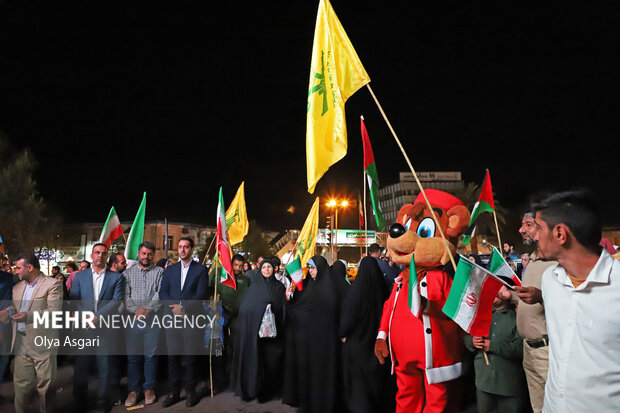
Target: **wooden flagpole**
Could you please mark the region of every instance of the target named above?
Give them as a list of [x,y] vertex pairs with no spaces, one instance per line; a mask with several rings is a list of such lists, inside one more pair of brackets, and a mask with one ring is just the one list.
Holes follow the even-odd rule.
[[499,251],[503,251],[503,248],[502,250],[503,245],[501,241],[500,233],[498,224],[497,215],[495,211],[496,210],[493,210],[493,214],[496,230],[498,241],[498,249]]
[[215,240],[216,236],[214,236],[208,248],[202,263],[203,265],[205,264],[208,257],[208,255]]
[[454,270],[456,271],[456,264],[453,255],[448,246],[448,242],[441,226],[427,196],[414,168],[413,167],[402,145],[393,128],[369,84],[366,84],[367,87],[388,126],[394,137],[410,169],[413,174],[427,205],[432,216],[437,225],[437,227],[444,243],[444,247],[447,251]]
[[363,181],[364,195],[363,212],[364,216],[365,238],[365,249],[366,255],[368,254],[367,235],[367,211],[366,206],[367,178],[366,173],[364,170],[363,175]]
[[[214,321],[211,324],[210,346],[209,355],[209,366],[210,382],[210,386],[211,398],[215,397],[214,396],[213,376],[212,361],[213,333],[214,335]],[[214,260],[214,285],[213,306],[214,314],[218,313],[217,312],[217,286],[219,282],[218,275],[218,269],[217,260]]]

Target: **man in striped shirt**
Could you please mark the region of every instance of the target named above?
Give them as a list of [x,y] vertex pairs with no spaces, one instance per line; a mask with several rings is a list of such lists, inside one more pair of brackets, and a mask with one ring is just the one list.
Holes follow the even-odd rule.
[[128,328],[126,336],[128,360],[128,387],[129,393],[125,403],[126,407],[135,406],[140,399],[140,392],[144,390],[145,405],[156,403],[156,396],[153,390],[156,378],[157,366],[155,357],[158,340],[159,328],[150,322],[161,307],[159,292],[163,269],[153,265],[153,258],[155,251],[155,246],[150,242],[146,241],[140,244],[138,254],[138,264],[126,269],[122,275],[126,278],[125,305],[127,312],[146,322],[137,323]]

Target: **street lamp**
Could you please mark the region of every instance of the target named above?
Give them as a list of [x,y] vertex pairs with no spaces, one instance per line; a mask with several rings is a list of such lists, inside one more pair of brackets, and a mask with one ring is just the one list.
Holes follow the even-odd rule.
[[336,219],[332,220],[332,225],[336,225],[334,231],[332,231],[333,235],[332,240],[332,265],[337,259],[337,241],[338,219],[338,208],[346,208],[349,204],[347,200],[338,200],[331,198],[325,205],[335,210],[335,218]]

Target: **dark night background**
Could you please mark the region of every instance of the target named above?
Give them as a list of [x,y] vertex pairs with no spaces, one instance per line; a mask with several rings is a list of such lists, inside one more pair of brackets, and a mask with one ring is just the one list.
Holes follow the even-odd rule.
[[[144,190],[148,193],[147,218],[191,221],[214,225],[218,188],[222,184],[227,205],[241,181],[245,181],[248,214],[268,230],[302,225],[314,197],[306,192],[305,147],[305,115],[311,51],[318,1],[222,2],[127,2],[0,0],[0,127],[15,148],[30,148],[39,162],[36,177],[41,195],[69,221],[103,222],[113,204],[122,220],[132,221]],[[490,169],[496,198],[503,206],[516,206],[534,191],[584,186],[593,190],[605,201],[606,224],[619,224],[617,172],[620,95],[619,69],[620,13],[611,3],[584,3],[581,7],[533,2],[482,4],[467,2],[368,2],[335,0],[331,2],[372,80],[372,86],[417,171],[462,171],[464,180],[481,184],[485,167]],[[345,191],[355,198],[361,186],[362,154],[358,116],[365,115],[382,185],[394,183],[408,167],[365,87],[347,101],[349,151],[345,159],[332,168],[318,184],[316,195]],[[294,216],[285,213],[290,204],[297,206]]]

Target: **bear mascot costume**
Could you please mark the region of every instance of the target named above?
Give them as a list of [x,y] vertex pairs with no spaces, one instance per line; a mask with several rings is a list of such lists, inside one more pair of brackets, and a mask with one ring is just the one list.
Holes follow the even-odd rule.
[[[464,233],[469,223],[470,213],[459,199],[443,191],[428,189],[425,193],[432,207],[436,222],[421,193],[413,204],[404,205],[400,210],[395,224],[391,226],[386,245],[393,262],[408,266],[396,280],[389,299],[385,302],[374,353],[382,365],[390,354],[397,381],[396,412],[450,412],[459,410],[460,397],[459,378],[462,372],[463,333],[459,326],[441,312],[452,286],[452,276],[443,269],[452,269],[449,254],[455,255],[458,237]],[[414,316],[408,305],[409,266],[413,254],[422,309],[419,317]],[[437,226],[441,226],[448,243],[444,243]]]

